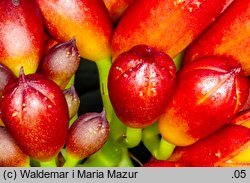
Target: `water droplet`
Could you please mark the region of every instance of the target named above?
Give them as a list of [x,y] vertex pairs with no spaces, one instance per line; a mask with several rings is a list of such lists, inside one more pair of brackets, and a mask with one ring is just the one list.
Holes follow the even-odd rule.
[[201,2],[197,1],[198,2],[195,2],[197,8],[200,8]]
[[190,13],[197,9],[199,9],[201,5],[201,2],[198,0],[191,1],[181,0],[176,0],[175,2],[174,0],[174,5],[176,6],[180,6],[180,7],[183,11],[184,9],[190,12]]
[[141,97],[143,96],[143,92],[141,90],[139,93],[140,98]]
[[23,111],[27,111],[27,108],[25,107],[24,106]]
[[175,1],[174,2],[175,7],[176,6],[186,1],[184,0],[177,0]]
[[225,162],[230,164],[234,162],[233,161],[229,159],[230,160],[228,160]]
[[12,117],[18,116],[17,115],[18,113],[16,111],[12,113]]
[[215,153],[215,156],[219,158],[221,158],[221,152],[219,151]]
[[48,95],[50,99],[54,99],[54,94],[52,93],[48,93]]
[[156,86],[156,82],[154,81],[152,81],[151,84],[151,86]]
[[52,108],[52,106],[50,105],[48,105],[48,108]]
[[117,66],[116,67],[115,69],[121,72],[123,72],[123,69]]
[[101,129],[101,133],[104,134],[106,131],[104,127]]
[[156,88],[151,88],[151,92],[154,93],[158,92],[157,91]]

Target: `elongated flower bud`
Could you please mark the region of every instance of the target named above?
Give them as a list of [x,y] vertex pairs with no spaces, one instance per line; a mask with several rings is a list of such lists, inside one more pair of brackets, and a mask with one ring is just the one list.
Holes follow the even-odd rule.
[[204,57],[184,66],[180,71],[177,80],[176,88],[172,97],[158,123],[160,131],[164,138],[174,144],[181,146],[190,145],[202,138],[212,133],[230,121],[241,109],[247,100],[249,92],[249,84],[248,80],[244,75],[243,71],[239,62],[231,58],[225,57],[210,56],[208,57]]
[[80,160],[85,158],[91,155],[99,150],[106,142],[108,138],[109,132],[109,126],[105,116],[105,111],[101,112],[103,113],[98,113],[94,112],[90,113],[86,113],[82,115],[75,121],[71,127],[70,127],[66,145],[66,151],[68,155],[72,156],[76,159]]
[[78,52],[78,50],[76,46],[76,42],[75,38],[74,38],[67,42],[61,43],[60,43],[50,49],[47,54],[46,54],[42,64],[41,71],[44,76],[53,81],[59,85],[61,89],[64,89],[77,70],[79,66],[80,62],[80,56]]
[[53,81],[45,78],[41,75],[37,74],[24,75],[23,70],[21,69],[19,78],[8,84],[5,88],[1,105],[2,119],[6,127],[17,142],[22,150],[32,158],[42,161],[46,161],[55,157],[64,145],[66,140],[68,130],[69,114],[66,100],[62,91]]
[[14,139],[9,133],[6,129],[5,127],[0,127],[0,155],[1,153],[0,160],[0,167],[15,167],[28,166],[30,161],[29,156],[24,153],[19,147]]
[[76,92],[74,85],[71,86],[71,87],[63,91],[65,97],[68,105],[69,113],[69,117],[70,119],[76,115],[78,111],[80,104],[80,98],[79,98],[77,93]]

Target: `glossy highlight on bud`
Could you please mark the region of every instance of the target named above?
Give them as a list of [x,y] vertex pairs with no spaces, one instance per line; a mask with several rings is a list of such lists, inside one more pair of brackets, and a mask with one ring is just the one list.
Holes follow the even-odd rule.
[[239,62],[229,57],[209,56],[195,60],[196,61],[186,65],[182,68],[178,74],[176,88],[162,116],[160,117],[158,125],[160,132],[166,140],[176,145],[181,146],[191,145],[200,139],[208,135],[221,127],[232,119],[242,108],[247,100],[249,93],[249,83],[247,77],[246,78]]
[[77,70],[79,66],[80,62],[80,56],[78,50],[76,46],[76,42],[75,38],[74,38],[69,41],[62,43],[60,43],[51,48],[45,56],[45,57],[42,63],[41,72],[44,76],[51,80],[52,80],[63,89],[65,88]]
[[69,114],[66,100],[62,91],[55,83],[38,74],[33,74],[25,75],[21,67],[19,78],[8,84],[5,88],[3,94],[3,98],[1,102],[1,116],[4,123],[9,132],[17,142],[22,150],[28,155],[34,159],[41,161],[48,161],[56,156],[64,145],[65,144],[68,130]]
[[74,36],[77,41],[76,43],[80,53],[81,57],[94,61],[101,61],[99,60],[110,58],[111,56],[110,40],[113,29],[113,27],[111,19],[103,1],[101,0],[72,0],[68,1],[62,0],[36,0],[37,3],[42,13],[46,27],[50,34],[55,38],[60,41],[66,41],[70,39]]
[[0,127],[0,155],[1,153],[0,160],[0,167],[18,167],[29,166],[29,162],[30,162],[29,156],[24,153],[19,147],[15,140],[14,139],[9,133],[5,127]]
[[245,73],[248,77],[250,74],[250,48],[249,44],[250,40],[250,30],[249,26],[250,22],[250,18],[249,14],[250,10],[250,0],[243,0],[239,1],[235,0],[229,0],[229,3],[231,3],[221,16],[191,44],[188,47],[185,51],[184,58],[184,63],[188,63],[193,61],[198,58],[208,55],[226,55],[232,57],[240,62]]
[[101,113],[93,112],[82,114],[72,125],[69,130],[69,131],[66,144],[66,150],[67,156],[71,156],[75,159],[80,160],[85,158],[91,155],[99,150],[106,142],[108,138],[109,134],[109,125],[107,120],[106,119],[105,114],[105,110],[104,109]]
[[138,128],[142,128],[148,126],[157,120],[160,115],[163,111],[172,93],[175,82],[176,70],[173,60],[167,55],[161,51],[146,45],[137,45],[119,56],[113,63],[110,70],[108,81],[108,86],[110,99],[117,116],[122,122],[131,127]]
[[36,4],[33,0],[20,0],[16,1],[10,0],[1,0],[0,3],[0,63],[2,63],[9,67],[18,78],[20,68],[23,67],[26,74],[35,73],[38,67],[43,52],[44,34],[44,27],[41,15],[39,10]]
[[[228,164],[227,166],[230,166],[230,162],[229,160],[241,153],[249,146],[250,142],[250,129],[243,126],[237,125],[229,124],[222,127],[222,128],[201,140],[189,146],[181,147],[177,147],[172,155],[169,159],[171,161],[176,161],[184,163],[191,166],[200,167],[207,167],[222,166]],[[238,164],[238,166],[244,166],[244,162],[243,164]],[[250,166],[249,162],[245,162]],[[234,165],[237,165],[236,161]]]
[[111,42],[112,54],[113,60],[122,53],[139,44],[145,44],[156,48],[162,50],[172,58],[174,58],[181,52],[203,31],[212,23],[217,16],[219,16],[224,6],[228,0],[216,0],[212,1],[204,0],[155,0],[135,0],[127,9],[123,15],[114,31]]

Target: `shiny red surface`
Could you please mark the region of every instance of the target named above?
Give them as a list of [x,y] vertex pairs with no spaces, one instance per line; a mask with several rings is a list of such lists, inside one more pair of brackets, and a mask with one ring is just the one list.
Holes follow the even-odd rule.
[[22,65],[26,73],[32,73],[36,72],[39,62],[43,52],[44,34],[43,30],[44,28],[41,16],[37,6],[33,0],[24,0],[18,1],[15,5],[14,1],[6,0],[1,0],[0,3],[0,62],[6,65],[18,76],[19,70]]
[[184,63],[190,62],[197,58],[207,55],[226,55],[231,56],[237,60],[241,62],[242,66],[245,71],[246,75],[250,74],[250,38],[250,31],[249,26],[250,22],[250,18],[249,14],[250,10],[250,0],[242,0],[240,1],[234,1],[215,22],[190,45],[185,52]]
[[128,50],[138,44],[144,44],[155,47],[162,50],[173,58],[185,48],[220,14],[227,0],[216,0],[212,1],[202,0],[191,0],[187,1],[173,0],[164,1],[160,0],[136,0],[127,10],[120,20],[114,32],[111,44],[113,57],[116,58],[121,53]]
[[40,160],[48,160],[57,155],[57,154],[65,144],[68,128],[69,114],[66,100],[62,91],[55,83],[37,74],[34,74],[25,76],[21,74],[21,77],[13,82],[9,83],[6,87],[3,93],[3,98],[1,104],[1,117],[5,125],[23,151],[33,158]]
[[156,121],[168,102],[171,94],[172,94],[175,83],[176,70],[172,59],[167,55],[160,51],[154,49],[145,45],[138,45],[127,52],[119,56],[112,65],[109,75],[108,84],[109,93],[111,102],[117,115],[121,120],[123,122],[129,126],[139,128],[147,126]]

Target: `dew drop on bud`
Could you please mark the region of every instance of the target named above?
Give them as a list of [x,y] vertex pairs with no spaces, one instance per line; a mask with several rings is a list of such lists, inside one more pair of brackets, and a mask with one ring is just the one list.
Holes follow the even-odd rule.
[[69,130],[68,136],[66,144],[66,149],[67,155],[69,155],[75,157],[75,158],[80,160],[85,158],[91,155],[99,150],[106,142],[108,138],[109,132],[109,125],[107,120],[106,119],[105,111],[104,109],[101,113],[93,112],[82,114],[72,125]]

